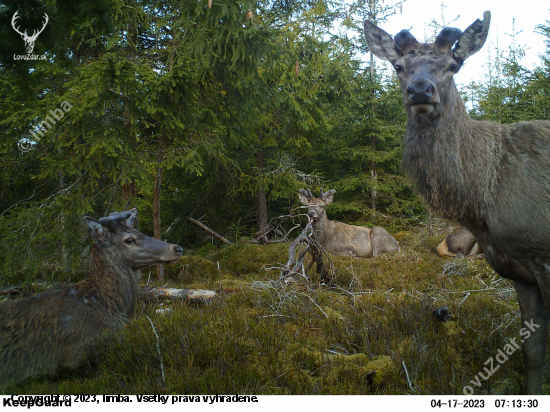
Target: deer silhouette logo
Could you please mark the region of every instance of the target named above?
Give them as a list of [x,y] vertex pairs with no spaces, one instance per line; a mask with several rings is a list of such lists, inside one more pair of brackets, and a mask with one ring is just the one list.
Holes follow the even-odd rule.
[[18,17],[18,11],[16,11],[13,16],[11,21],[13,29],[19,34],[20,34],[25,43],[25,47],[28,55],[32,53],[35,45],[35,42],[38,36],[45,28],[49,20],[48,14],[44,13],[44,20],[42,28],[39,30],[35,30],[31,36],[27,35],[27,31],[21,32],[17,26],[16,28],[16,21]]

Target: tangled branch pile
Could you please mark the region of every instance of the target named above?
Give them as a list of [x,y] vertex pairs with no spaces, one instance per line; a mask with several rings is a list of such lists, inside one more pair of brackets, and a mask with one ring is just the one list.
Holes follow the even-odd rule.
[[[316,265],[316,273],[320,275],[320,284],[331,285],[335,282],[329,256],[319,241],[312,227],[312,222],[309,220],[306,226],[295,240],[290,243],[287,263],[282,269],[280,273],[280,280],[287,282],[296,275],[300,275],[308,280],[307,273],[315,263]],[[306,270],[304,263],[306,257],[308,253],[311,255],[311,261]],[[330,270],[326,267],[323,257],[329,262]]]
[[[285,242],[293,231],[297,229],[301,229],[301,218],[308,216],[305,214],[294,214],[295,211],[301,209],[299,206],[298,208],[292,209],[288,215],[282,215],[270,220],[270,221],[266,228],[256,233],[254,240],[250,241],[250,243],[265,244],[280,243]],[[290,222],[290,229],[288,226]]]

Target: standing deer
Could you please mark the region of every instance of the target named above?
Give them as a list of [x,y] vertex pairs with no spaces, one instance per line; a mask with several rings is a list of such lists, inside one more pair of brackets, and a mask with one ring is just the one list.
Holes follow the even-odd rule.
[[522,349],[526,372],[526,390],[528,394],[541,393],[548,330],[550,303],[550,121],[531,121],[507,125],[471,120],[452,78],[468,57],[479,51],[485,42],[490,24],[490,12],[485,11],[483,21],[477,20],[462,33],[458,28],[443,28],[433,44],[420,43],[406,29],[397,34],[395,39],[369,21],[364,21],[364,32],[369,48],[377,57],[391,62],[399,79],[408,118],[404,143],[403,163],[408,174],[416,183],[417,191],[431,209],[445,218],[459,223],[471,231],[485,252],[485,258],[498,274],[514,282],[521,311],[522,322],[535,330],[530,337],[522,341]]
[[133,314],[138,292],[139,270],[151,265],[176,262],[183,252],[180,247],[144,235],[132,227],[137,214],[136,208],[128,212],[111,213],[109,217],[102,218],[97,221],[88,217],[84,218],[94,241],[91,256],[91,273],[84,281],[71,285],[64,285],[24,299],[0,303],[0,386],[19,382],[29,377],[55,374],[60,368],[77,368],[86,357],[90,344],[104,331],[117,329],[126,325]]
[[334,189],[327,192],[321,191],[319,198],[315,198],[309,190],[300,189],[299,194],[299,199],[302,204],[308,207],[308,217],[313,221],[312,226],[322,246],[330,253],[337,255],[360,257],[375,257],[382,253],[389,253],[399,251],[399,243],[382,227],[376,226],[371,229],[367,227],[354,226],[339,222],[329,220],[326,215],[326,206],[332,203],[335,191]]
[[459,255],[471,257],[482,257],[483,251],[473,234],[467,229],[463,227],[458,227],[451,232],[446,238],[445,240],[438,245],[437,250],[438,254],[442,257],[455,257]]

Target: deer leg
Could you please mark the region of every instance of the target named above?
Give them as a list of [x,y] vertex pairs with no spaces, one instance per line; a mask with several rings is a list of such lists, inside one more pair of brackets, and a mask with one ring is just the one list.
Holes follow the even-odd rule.
[[[516,291],[520,307],[522,323],[521,335],[523,357],[526,370],[526,394],[541,394],[542,388],[542,379],[543,369],[545,362],[546,343],[548,332],[548,316],[545,307],[543,296],[539,286],[518,281],[514,281]],[[526,331],[531,332],[528,336]]]
[[377,257],[381,254],[380,247],[380,237],[381,237],[377,232],[376,227],[374,227],[371,231],[369,235],[371,245],[372,249],[372,257]]
[[380,255],[380,251],[378,245],[378,240],[376,236],[373,236],[372,233],[370,237],[371,241],[372,253],[372,257],[377,257]]

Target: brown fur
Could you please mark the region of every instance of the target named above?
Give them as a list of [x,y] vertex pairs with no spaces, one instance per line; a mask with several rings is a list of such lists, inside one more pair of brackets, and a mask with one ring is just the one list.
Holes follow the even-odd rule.
[[399,244],[384,228],[377,226],[371,229],[367,227],[354,226],[339,222],[329,220],[326,215],[325,207],[333,201],[334,190],[329,191],[325,195],[321,194],[320,198],[310,197],[311,192],[308,193],[302,189],[299,194],[300,202],[308,207],[308,214],[313,221],[312,227],[315,231],[320,242],[327,251],[332,254],[339,255],[359,257],[375,257],[382,253],[391,253],[399,250]]
[[455,229],[449,234],[445,240],[438,245],[437,250],[438,254],[442,257],[455,257],[458,255],[473,257],[477,257],[483,253],[482,249],[472,233],[463,227],[460,227]]
[[[90,231],[96,242],[93,246],[91,258],[92,268],[90,275],[84,280],[72,285],[64,285],[24,299],[0,303],[0,387],[13,383],[17,383],[27,378],[42,375],[52,375],[62,368],[77,368],[86,357],[91,343],[104,331],[117,329],[127,324],[133,314],[137,297],[139,276],[137,271],[146,265],[175,261],[181,256],[181,248],[146,236],[141,233],[122,224],[115,230],[104,227],[93,219],[87,218]],[[125,221],[131,226],[135,213]],[[136,240],[133,244],[124,243],[130,237]],[[139,254],[143,257],[138,264],[136,258]]]
[[550,121],[532,121],[506,125],[471,120],[452,78],[467,57],[475,53],[483,46],[489,29],[490,13],[485,11],[483,21],[477,20],[459,37],[455,47],[449,48],[457,39],[444,42],[447,46],[415,44],[406,33],[400,35],[404,41],[395,43],[389,35],[369,21],[364,23],[366,41],[373,53],[393,64],[398,75],[408,116],[403,155],[404,167],[416,184],[417,191],[431,209],[447,219],[458,222],[472,232],[483,249],[488,263],[502,276],[514,281],[522,316],[522,323],[533,322],[540,327],[521,345],[527,374],[526,392],[530,394],[541,393],[548,330],[550,303],[550,154]]

